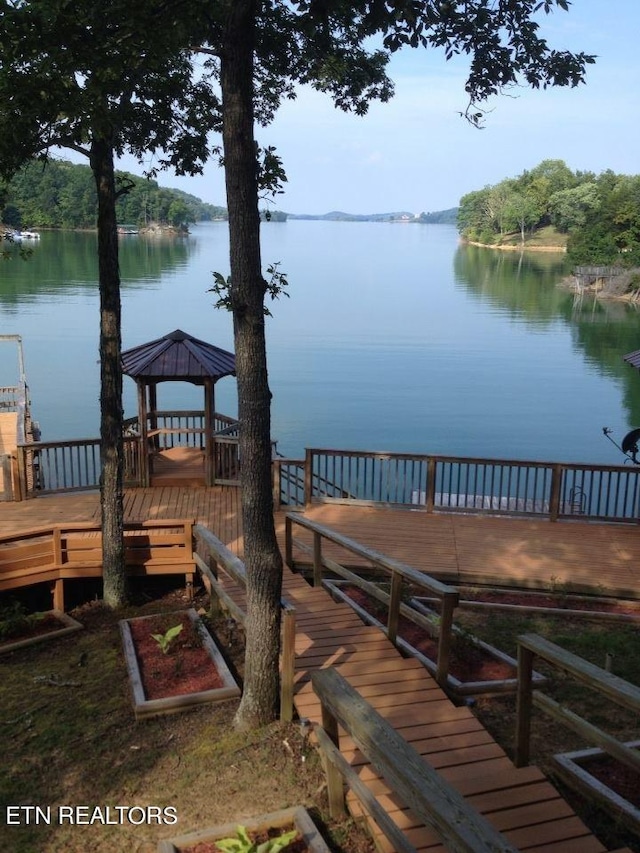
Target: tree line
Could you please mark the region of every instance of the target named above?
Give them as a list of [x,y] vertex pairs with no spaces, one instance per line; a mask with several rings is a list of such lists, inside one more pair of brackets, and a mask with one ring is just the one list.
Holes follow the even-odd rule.
[[524,245],[527,236],[548,227],[564,238],[569,258],[574,264],[634,266],[640,264],[640,176],[618,175],[609,169],[598,175],[589,171],[573,171],[561,160],[548,159],[518,176],[467,194],[461,199],[458,214],[458,228],[465,239],[490,245],[499,244],[515,233]]
[[[74,229],[95,228],[96,222],[97,201],[95,184],[90,166],[49,158],[46,163],[32,161],[20,170],[11,180],[0,185],[0,210],[2,223],[13,228],[60,228]],[[116,185],[128,187],[127,192],[119,195],[116,207],[118,222],[142,227],[152,222],[182,227],[198,221],[227,218],[226,208],[205,203],[201,199],[179,190],[163,188],[153,179],[141,177],[125,172],[116,172]]]

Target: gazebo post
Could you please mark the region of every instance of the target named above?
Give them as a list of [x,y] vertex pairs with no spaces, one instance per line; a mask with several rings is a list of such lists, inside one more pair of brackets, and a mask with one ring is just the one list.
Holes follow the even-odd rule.
[[214,456],[215,452],[214,425],[214,410],[215,402],[214,383],[211,379],[207,379],[204,384],[204,422],[205,442],[204,446],[205,458],[205,484],[210,487],[214,485],[215,479],[215,471]]
[[[157,383],[149,383],[148,387],[149,409],[149,423],[150,429],[154,431],[157,430],[158,425],[157,410]],[[154,450],[159,450],[159,437],[157,434],[153,436],[153,442],[152,442]]]
[[140,432],[140,482],[143,487],[148,487],[150,480],[150,470],[148,440],[147,411],[146,388],[143,380],[137,381],[138,397],[138,417]]

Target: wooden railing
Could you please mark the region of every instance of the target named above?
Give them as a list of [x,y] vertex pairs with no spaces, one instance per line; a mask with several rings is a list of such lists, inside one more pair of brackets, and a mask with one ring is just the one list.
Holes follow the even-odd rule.
[[611,701],[636,713],[640,713],[640,688],[594,665],[535,634],[526,634],[518,637],[518,677],[515,764],[520,767],[529,764],[530,749],[531,712],[534,705],[557,721],[569,727],[590,742],[635,771],[640,773],[640,752],[627,746],[540,691],[533,689],[532,678],[534,660],[536,656],[600,694],[604,701]]
[[[205,419],[203,410],[186,410],[182,411],[168,410],[158,412],[148,415],[147,420],[148,436],[153,439],[156,449],[164,450],[179,446],[196,447],[204,450]],[[218,413],[213,414],[213,433],[218,436],[230,438],[238,438],[238,421],[228,416]],[[132,435],[140,435],[140,422],[136,416],[125,420],[124,424],[125,432]]]
[[340,751],[340,729],[348,733],[358,748],[384,778],[391,790],[420,822],[434,831],[443,842],[443,848],[454,853],[515,853],[516,848],[467,803],[457,790],[438,774],[401,736],[334,668],[313,671],[311,678],[313,687],[321,702],[322,712],[322,726],[316,726],[314,731],[324,756],[331,817],[339,817],[344,814],[343,777],[398,853],[415,853],[415,848]]
[[637,523],[640,515],[640,466],[630,467],[438,456],[413,454],[307,449],[304,470],[304,504],[319,502],[401,506],[432,512],[437,511],[546,517],[554,521],[560,518],[576,518]]
[[286,459],[277,455],[272,462],[273,506],[303,506],[305,493],[305,460]]
[[[327,585],[323,578],[323,568],[327,569],[365,592],[369,596],[385,605],[388,609],[386,625],[383,629],[390,641],[399,646],[408,645],[398,637],[399,620],[402,615],[421,627],[438,641],[437,659],[433,674],[440,685],[445,687],[448,681],[450,652],[453,634],[453,614],[459,600],[459,594],[456,588],[448,586],[417,570],[362,545],[335,531],[296,513],[287,514],[285,521],[285,537],[286,563],[290,568],[295,569],[294,547],[313,556],[313,586]],[[324,540],[332,543],[365,560],[389,578],[390,594],[386,593],[376,585],[323,554],[322,549]],[[428,590],[439,601],[439,618],[436,622],[403,602],[403,584],[409,584],[413,588]],[[294,525],[311,531],[314,545],[310,546],[293,537]],[[333,592],[346,600],[346,596],[334,587]]]
[[[24,498],[36,494],[44,494],[84,490],[94,490],[99,488],[101,469],[99,439],[81,439],[72,441],[50,442],[36,442],[26,445],[19,445],[17,449],[19,479]],[[139,440],[132,436],[124,439],[124,477],[126,485],[138,484],[139,462]]]
[[[578,519],[638,523],[640,515],[640,466],[612,466],[513,460],[499,460],[397,453],[308,449],[303,460],[273,456],[273,506],[302,506],[322,502],[408,507],[415,510],[529,516],[551,519]],[[59,442],[40,442],[18,446],[17,454],[21,497],[29,494],[99,488],[100,467],[98,438]],[[216,413],[212,464],[215,484],[237,484],[239,472],[238,421]],[[204,438],[200,412],[158,412],[159,424],[149,437],[162,450],[182,444],[199,447]],[[134,419],[128,420],[125,441],[125,484],[141,486],[142,448]]]
[[[214,592],[224,607],[243,628],[246,624],[246,613],[226,591],[216,575],[219,567],[237,584],[245,590],[247,581],[244,563],[236,556],[204,525],[196,524],[194,528],[194,535],[197,547],[206,554],[207,560],[196,552],[195,557],[196,565],[210,594]],[[295,644],[296,622],[295,608],[283,597],[281,601],[282,615],[281,663],[280,714],[282,721],[291,721],[293,717],[293,704],[295,665]]]

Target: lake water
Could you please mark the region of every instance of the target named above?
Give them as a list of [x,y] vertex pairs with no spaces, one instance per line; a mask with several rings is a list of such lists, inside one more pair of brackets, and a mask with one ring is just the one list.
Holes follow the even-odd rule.
[[[269,305],[274,316],[268,319],[270,385],[273,395],[273,435],[282,454],[298,457],[306,447],[417,452],[484,457],[620,464],[624,459],[601,432],[608,425],[619,442],[629,429],[640,426],[640,374],[621,361],[624,354],[640,347],[640,313],[632,306],[579,301],[556,284],[567,270],[563,255],[502,253],[459,245],[456,229],[447,226],[291,221],[263,226],[263,263],[278,261],[289,279],[289,296]],[[95,234],[43,233],[29,260],[0,263],[0,332],[22,335],[34,417],[40,422],[44,441],[99,435],[98,304]],[[196,225],[187,239],[154,242],[135,236],[121,238],[121,262],[124,349],[180,329],[227,349],[233,349],[231,316],[213,308],[212,271],[228,272],[228,236],[225,222]],[[202,408],[201,390],[173,383],[159,387],[159,404],[166,408]],[[236,414],[235,380],[225,378],[216,387],[217,410]],[[12,348],[0,345],[0,384],[12,384],[16,375]],[[125,415],[135,415],[135,385],[125,377]]]

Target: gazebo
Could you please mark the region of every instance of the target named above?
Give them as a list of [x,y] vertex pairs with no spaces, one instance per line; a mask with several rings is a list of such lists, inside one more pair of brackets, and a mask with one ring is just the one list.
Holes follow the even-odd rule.
[[[174,440],[180,445],[204,451],[204,481],[206,485],[213,485],[215,478],[214,449],[216,441],[215,434],[226,431],[217,429],[215,409],[215,383],[223,377],[235,375],[235,355],[196,338],[178,329],[163,337],[124,351],[121,356],[123,373],[135,380],[137,386],[138,408],[138,419],[141,447],[147,451],[141,454],[141,483],[149,486],[153,472],[153,455],[174,446]],[[177,426],[161,427],[157,405],[157,384],[170,381],[182,381],[204,387],[204,407],[203,418],[199,427]],[[171,413],[171,425],[178,419],[181,413]],[[237,425],[229,418],[225,426]],[[160,437],[164,436],[164,445],[160,444]]]

